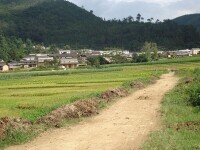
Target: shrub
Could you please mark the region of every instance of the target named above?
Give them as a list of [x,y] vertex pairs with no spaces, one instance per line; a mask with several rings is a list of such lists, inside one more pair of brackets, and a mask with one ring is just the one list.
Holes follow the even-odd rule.
[[200,83],[196,84],[195,84],[189,88],[189,94],[190,98],[189,96],[189,102],[194,106],[200,106]]
[[190,88],[188,90],[189,94],[189,102],[194,106],[200,106],[200,69],[198,68],[193,71],[194,81],[192,85],[188,87]]

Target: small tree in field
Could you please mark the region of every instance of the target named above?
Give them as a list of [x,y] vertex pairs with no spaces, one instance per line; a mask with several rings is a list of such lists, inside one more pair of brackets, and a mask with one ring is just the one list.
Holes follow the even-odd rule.
[[151,48],[153,53],[152,56],[152,60],[156,60],[154,61],[158,60],[158,48],[156,43],[151,43]]
[[152,42],[148,43],[150,42],[145,42],[143,47],[142,47],[141,51],[145,53],[144,54],[146,58],[145,60],[150,61],[154,60],[158,60],[158,48],[156,43],[150,43]]
[[145,42],[143,47],[142,47],[141,51],[145,53],[145,56],[147,61],[151,61],[151,43]]

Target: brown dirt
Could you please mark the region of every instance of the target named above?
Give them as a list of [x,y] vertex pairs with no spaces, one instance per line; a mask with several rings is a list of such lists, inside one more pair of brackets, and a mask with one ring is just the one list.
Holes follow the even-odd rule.
[[[177,84],[178,78],[174,77],[173,73],[168,73],[170,74],[163,75],[156,83],[145,88],[137,91],[127,97],[122,98],[107,109],[102,111],[99,115],[89,118],[75,126],[57,129],[53,129],[46,132],[42,134],[37,138],[33,141],[24,145],[10,147],[8,150],[134,150],[139,148],[143,142],[147,139],[149,132],[156,128],[159,124],[159,120],[160,112],[159,114],[161,100],[166,92],[171,89]],[[144,96],[148,96],[148,100],[141,100],[137,98]]]
[[200,131],[200,122],[188,122],[184,123],[180,123],[175,125],[174,128],[178,131],[182,129],[184,129],[192,131]]
[[24,120],[20,118],[12,118],[4,117],[6,118],[1,118],[0,121],[0,138],[1,140],[5,140],[6,138],[7,132],[9,129],[11,133],[13,131],[15,130],[24,129],[22,130],[27,130],[31,127],[32,123],[28,121]]
[[128,95],[128,90],[127,90],[123,88],[117,88],[115,89],[109,90],[103,93],[102,94],[100,97],[100,98],[105,99],[109,101],[109,100],[114,98],[117,97],[124,97]]
[[193,78],[187,77],[184,79],[184,83],[187,84],[189,84],[193,82],[195,80]]
[[51,112],[51,113],[44,117],[36,121],[37,124],[43,123],[47,125],[56,127],[60,127],[60,124],[63,119],[76,118],[90,116],[93,114],[97,114],[97,108],[98,100],[96,99],[90,99],[86,100],[82,100],[72,103],[74,104],[69,104],[59,108]]
[[63,119],[78,118],[82,117],[86,117],[90,116],[94,114],[98,114],[98,104],[103,101],[104,102],[108,102],[117,97],[123,97],[128,95],[128,91],[125,89],[121,88],[117,88],[115,89],[109,90],[101,94],[100,98],[81,100],[80,100],[71,104],[66,105],[57,109],[53,111],[49,114],[48,115],[43,117],[36,121],[36,124],[40,124],[42,123],[47,125],[56,127],[60,127],[60,124]]
[[131,88],[135,88],[140,89],[145,87],[143,83],[138,81],[135,81],[130,84]]

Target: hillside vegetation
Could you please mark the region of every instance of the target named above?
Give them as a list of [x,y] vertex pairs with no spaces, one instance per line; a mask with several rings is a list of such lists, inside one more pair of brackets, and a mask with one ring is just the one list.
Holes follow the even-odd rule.
[[200,32],[200,14],[191,14],[189,15],[185,15],[174,19],[174,21],[178,23],[178,24],[185,25],[192,25],[198,29]]
[[61,0],[38,0],[34,1],[28,0],[8,0],[10,1],[2,0],[0,2],[0,32],[6,36],[15,36],[24,40],[28,39],[28,38],[37,43],[43,43],[47,45],[54,44],[61,46],[68,44],[73,48],[85,48],[102,49],[106,47],[115,47],[133,50],[140,50],[144,42],[148,41],[151,42],[156,42],[161,49],[176,49],[198,47],[200,44],[200,36],[196,29],[192,26],[179,25],[172,21],[166,19],[163,23],[158,21],[159,22],[154,23],[150,21],[145,23],[141,19],[141,17],[128,17],[121,20],[117,20],[115,19],[107,21],[94,15],[92,11],[89,12],[67,1]]

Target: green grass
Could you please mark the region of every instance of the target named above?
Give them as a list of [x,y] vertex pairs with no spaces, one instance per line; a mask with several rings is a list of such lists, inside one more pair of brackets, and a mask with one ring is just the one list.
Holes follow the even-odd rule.
[[[196,80],[191,83],[187,84],[186,84],[184,79],[182,79],[175,89],[171,90],[165,97],[163,100],[162,107],[162,117],[163,127],[162,129],[151,134],[150,138],[145,144],[142,149],[147,150],[151,149],[162,150],[195,150],[200,149],[200,107],[198,106],[194,106],[192,103],[191,94],[191,89],[194,90],[194,85],[198,85],[200,81],[200,80]],[[187,77],[193,78],[196,76],[200,76],[200,73],[196,74],[193,70],[188,69],[186,70],[181,70],[177,73],[182,77]],[[188,127],[188,123],[193,124],[191,125],[193,126]],[[197,125],[193,125],[195,123]]]
[[[140,80],[144,81],[149,79],[153,76],[158,76],[164,72],[168,69],[181,69],[188,68],[192,69],[199,66],[200,62],[192,61],[192,59],[197,60],[196,56],[191,58],[185,58],[185,60],[190,59],[191,62],[186,63],[168,64],[146,65],[123,66],[116,68],[90,69],[77,70],[59,71],[51,71],[16,73],[6,73],[0,74],[0,117],[21,117],[33,121],[47,114],[54,109],[61,106],[75,101],[79,99],[94,97],[98,95],[102,92],[112,88],[115,88],[121,86],[127,86],[130,81],[136,80]],[[184,61],[182,58],[179,60]],[[20,109],[22,108],[28,108],[26,109]]]
[[[17,74],[9,74],[11,77],[8,79],[1,80],[0,85],[0,117],[6,117],[4,116],[13,117],[21,117],[33,121],[47,114],[54,109],[65,104],[71,103],[76,100],[90,97],[94,97],[104,91],[121,86],[125,82],[132,80],[136,80],[147,79],[155,75],[159,75],[163,73],[163,71],[145,70],[135,70],[129,67],[130,68],[112,69],[107,69],[101,72],[97,71],[93,71],[89,70],[88,72],[76,71],[76,73],[70,73],[57,72],[57,74],[52,74],[48,72],[41,72],[37,77],[35,72],[31,73],[24,73],[29,75],[29,78],[24,78],[24,76],[20,76],[20,78],[15,78]],[[3,74],[4,78],[7,75]],[[19,109],[21,108],[28,108],[26,109]]]
[[[157,77],[166,72],[167,69],[171,69],[182,70],[186,74],[191,74],[190,69],[191,70],[199,66],[200,62],[191,60],[190,62],[180,63],[171,63],[136,65],[122,65],[117,67],[98,69],[85,69],[81,70],[61,71],[26,72],[24,73],[6,73],[0,74],[0,117],[19,117],[33,121],[47,114],[53,110],[63,105],[71,103],[77,100],[96,96],[106,90],[122,86],[127,87],[130,82],[134,80],[138,80],[147,83],[153,78],[151,77]],[[27,133],[23,131],[16,131],[4,141],[0,141],[0,149],[8,145],[22,143],[27,141],[33,138],[38,135],[38,131],[43,131],[47,129],[47,127],[38,126],[40,127],[33,127],[37,129]],[[66,120],[64,124],[71,124],[71,122],[78,122],[75,120]],[[104,108],[106,104],[102,104],[98,107]],[[177,96],[173,99],[181,98]],[[198,58],[192,58],[195,60]],[[185,111],[180,112],[184,114],[184,112]],[[174,118],[172,116],[168,118]],[[199,136],[195,134],[194,136]]]
[[158,61],[149,62],[137,63],[132,63],[116,64],[110,64],[102,66],[105,68],[109,67],[113,67],[128,66],[148,65],[152,65],[157,66],[155,65],[160,65],[164,64],[162,65],[168,64],[172,66],[178,64],[185,64],[196,63],[194,62],[199,63],[200,61],[200,57],[198,56],[194,56],[192,57],[188,57],[172,58],[168,59],[168,58],[161,59]]

